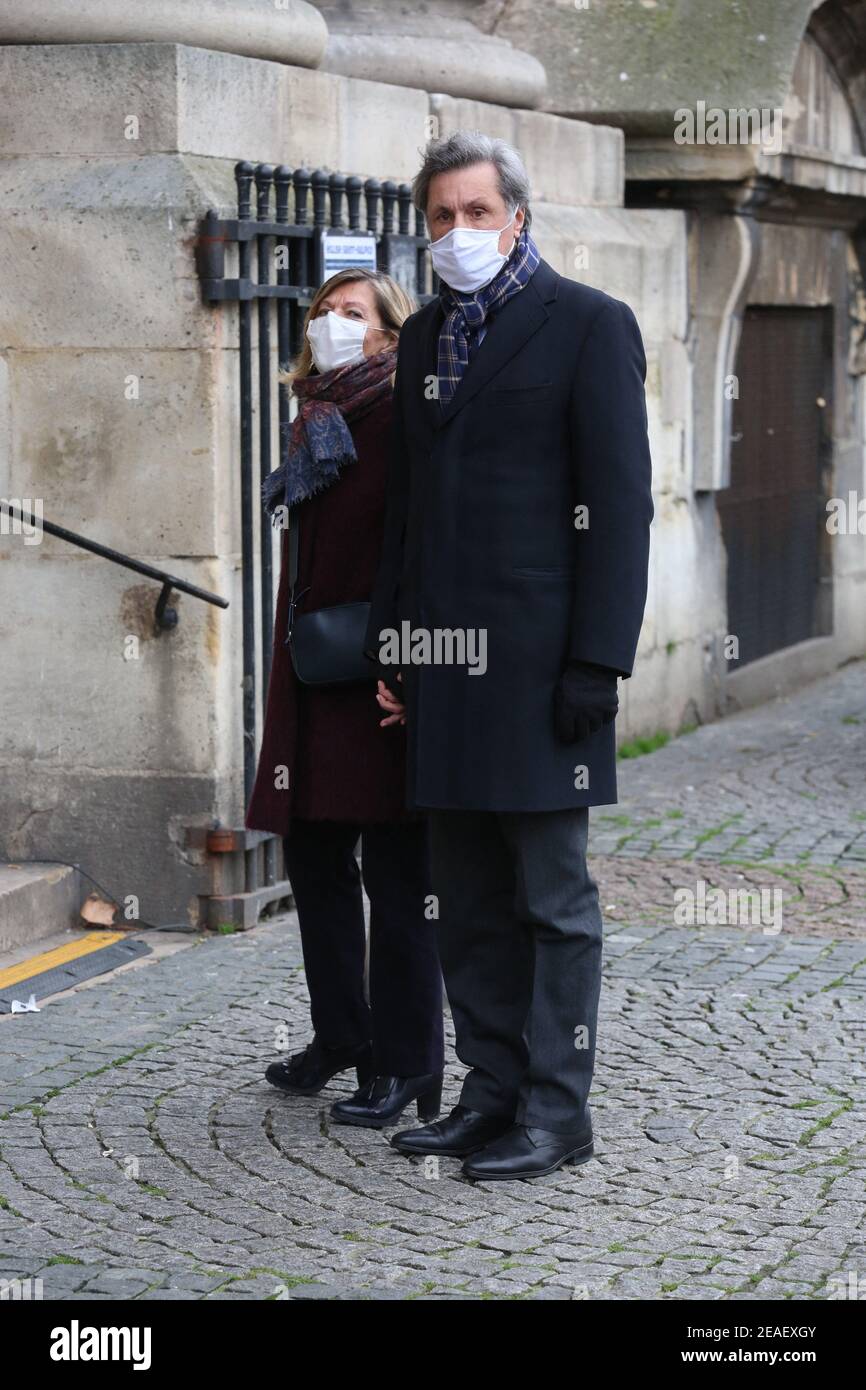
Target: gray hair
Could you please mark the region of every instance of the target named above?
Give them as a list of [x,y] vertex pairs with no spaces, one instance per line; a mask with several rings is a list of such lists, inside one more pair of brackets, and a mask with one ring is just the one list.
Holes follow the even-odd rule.
[[413,201],[416,208],[426,215],[431,180],[436,175],[484,162],[493,163],[497,173],[499,191],[508,208],[524,208],[526,229],[532,224],[529,203],[531,189],[527,173],[521,157],[515,148],[502,139],[488,136],[476,130],[472,131],[458,131],[446,138],[431,141],[426,148],[422,165],[413,183]]

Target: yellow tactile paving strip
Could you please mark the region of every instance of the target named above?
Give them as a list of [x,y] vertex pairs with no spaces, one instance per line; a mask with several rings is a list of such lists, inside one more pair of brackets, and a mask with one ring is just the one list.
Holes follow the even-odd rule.
[[129,934],[125,932],[101,932],[32,957],[13,966],[0,970],[0,990],[27,980],[41,973],[58,967],[124,939]]

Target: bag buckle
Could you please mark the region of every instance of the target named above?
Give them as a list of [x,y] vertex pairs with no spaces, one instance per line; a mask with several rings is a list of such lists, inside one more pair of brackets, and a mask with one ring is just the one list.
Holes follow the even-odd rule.
[[296,608],[300,601],[310,589],[311,586],[308,586],[296,594],[293,592],[290,599],[288,614],[287,635],[284,641],[283,645],[290,645],[292,633],[294,623]]

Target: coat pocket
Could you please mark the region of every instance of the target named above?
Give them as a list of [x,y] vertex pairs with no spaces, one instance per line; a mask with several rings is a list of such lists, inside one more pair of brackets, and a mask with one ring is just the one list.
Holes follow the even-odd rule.
[[576,572],[574,566],[516,566],[511,570],[514,575],[529,577],[575,578]]
[[522,404],[528,404],[551,397],[553,389],[553,382],[546,382],[521,385],[493,385],[491,389],[492,393],[495,398],[497,406],[511,402]]

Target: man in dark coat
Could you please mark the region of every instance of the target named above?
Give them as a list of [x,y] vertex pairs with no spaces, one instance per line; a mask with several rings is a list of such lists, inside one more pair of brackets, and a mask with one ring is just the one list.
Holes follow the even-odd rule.
[[509,145],[474,132],[462,132],[429,146],[413,194],[426,215],[441,293],[405,323],[400,342],[384,548],[366,641],[384,663],[378,701],[389,719],[406,716],[408,805],[430,810],[440,957],[455,1027],[457,1054],[468,1068],[458,1105],[444,1121],[393,1137],[402,1152],[464,1156],[463,1172],[479,1179],[533,1177],[590,1157],[594,1149],[588,1099],[594,1063],[603,930],[596,888],[585,866],[589,806],[616,801],[614,722],[618,679],[630,677],[645,606],[652,497],[644,388],[646,361],[636,318],[625,303],[561,276],[540,257],[529,232],[529,187],[522,161]]

